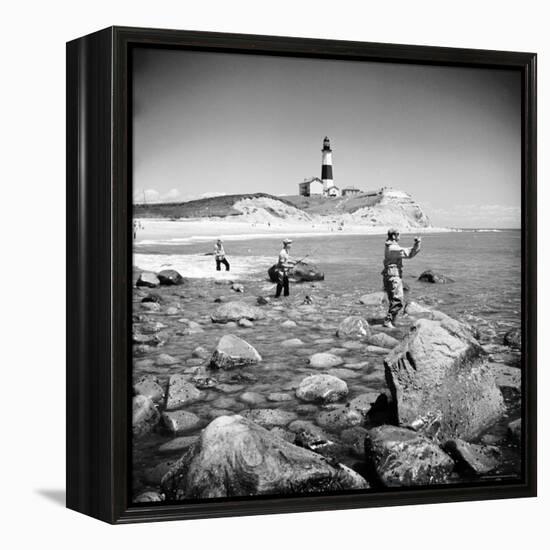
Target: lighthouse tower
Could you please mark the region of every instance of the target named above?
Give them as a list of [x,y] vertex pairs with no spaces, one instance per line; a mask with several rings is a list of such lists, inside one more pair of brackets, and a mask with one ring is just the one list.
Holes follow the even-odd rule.
[[332,160],[332,151],[330,145],[330,141],[328,137],[325,137],[323,142],[322,157],[322,169],[321,178],[323,185],[323,193],[325,196],[329,195],[334,187],[333,179]]

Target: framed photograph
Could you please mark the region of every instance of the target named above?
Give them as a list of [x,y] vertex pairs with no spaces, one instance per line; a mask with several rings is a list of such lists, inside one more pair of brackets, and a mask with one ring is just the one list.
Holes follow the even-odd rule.
[[260,36],[113,27],[67,43],[67,507],[105,521],[118,523],[536,496],[536,54]]

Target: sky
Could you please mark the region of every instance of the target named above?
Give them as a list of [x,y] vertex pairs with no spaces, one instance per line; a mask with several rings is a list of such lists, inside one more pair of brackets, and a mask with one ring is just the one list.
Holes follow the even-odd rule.
[[175,50],[137,49],[134,54],[133,117],[133,176],[134,202],[172,202],[222,194],[264,192],[276,195],[295,195],[303,178],[320,175],[322,139],[329,136],[333,151],[334,184],[340,187],[354,186],[366,191],[388,186],[411,194],[436,227],[520,227],[521,194],[521,85],[519,72],[471,68],[442,67]]

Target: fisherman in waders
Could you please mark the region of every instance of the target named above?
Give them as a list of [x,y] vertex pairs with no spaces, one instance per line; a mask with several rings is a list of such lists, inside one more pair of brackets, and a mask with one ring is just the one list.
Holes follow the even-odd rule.
[[222,240],[218,239],[216,243],[214,252],[216,263],[216,270],[219,271],[221,270],[221,264],[225,264],[225,270],[228,271],[230,270],[230,265],[225,256],[225,252],[223,246]]
[[277,285],[275,298],[279,298],[283,289],[284,289],[284,296],[289,296],[289,281],[288,276],[289,272],[297,263],[290,259],[290,248],[293,240],[285,239],[283,242],[283,247],[279,254],[277,265]]
[[404,306],[404,295],[402,277],[402,261],[405,257],[409,259],[415,256],[420,250],[421,239],[418,237],[415,238],[413,246],[409,248],[402,247],[398,244],[400,235],[398,230],[394,229],[389,229],[385,246],[384,268],[382,272],[383,277],[384,287],[388,297],[389,305],[388,313],[384,322],[384,327],[390,328],[394,328],[393,324],[398,314]]

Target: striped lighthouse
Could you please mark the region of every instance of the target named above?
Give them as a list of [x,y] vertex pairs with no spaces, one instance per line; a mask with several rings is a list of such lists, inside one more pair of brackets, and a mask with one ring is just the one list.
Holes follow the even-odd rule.
[[330,189],[334,187],[333,179],[332,160],[332,151],[330,145],[330,141],[328,137],[325,137],[323,142],[322,157],[322,169],[321,178],[323,185],[323,194],[328,195]]

